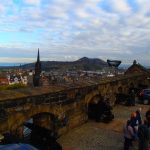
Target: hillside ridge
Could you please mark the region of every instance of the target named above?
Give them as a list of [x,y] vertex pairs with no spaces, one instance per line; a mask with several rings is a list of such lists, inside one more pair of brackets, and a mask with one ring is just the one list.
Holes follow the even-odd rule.
[[[42,66],[42,70],[45,71],[60,70],[64,71],[71,70],[69,71],[76,70],[100,70],[104,68],[104,67],[108,67],[108,66],[107,62],[103,61],[104,60],[97,58],[93,58],[83,57],[75,61],[41,61]],[[24,70],[34,70],[35,63],[28,63],[30,64],[25,64],[20,67]],[[10,66],[6,67],[2,66],[4,67],[0,67],[0,69],[17,69],[21,66],[14,66],[16,67],[12,66],[12,67]]]

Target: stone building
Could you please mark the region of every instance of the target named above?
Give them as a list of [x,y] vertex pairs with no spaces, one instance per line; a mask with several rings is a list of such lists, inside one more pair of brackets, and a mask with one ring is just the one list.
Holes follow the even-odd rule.
[[9,75],[8,77],[8,81],[10,85],[22,83],[21,84],[27,85],[28,82],[27,77],[28,76],[23,75],[19,75],[13,74],[15,75]]
[[9,83],[8,79],[6,78],[0,78],[0,85],[8,85]]
[[150,75],[150,70],[148,69],[147,69],[140,64],[139,63],[137,64],[136,60],[134,60],[132,65],[126,70],[125,75],[132,74],[134,74],[141,73],[146,75]]

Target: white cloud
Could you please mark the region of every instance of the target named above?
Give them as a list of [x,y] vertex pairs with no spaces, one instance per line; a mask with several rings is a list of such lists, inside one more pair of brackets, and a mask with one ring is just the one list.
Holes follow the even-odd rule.
[[131,9],[128,4],[126,0],[111,0],[111,6],[114,10],[115,11],[123,13],[129,13]]
[[48,5],[46,8],[45,14],[46,12],[45,16],[50,17],[57,18],[62,19],[60,18],[67,19],[68,19],[67,8],[65,8],[60,5]]
[[34,62],[37,60],[34,58],[20,58],[22,57],[18,58],[6,57],[1,57],[0,59],[0,63],[19,63],[23,62],[22,63]]
[[103,56],[98,56],[98,58],[103,60],[106,61],[108,60],[106,59],[114,60],[118,60],[119,58],[115,56],[111,56],[101,55]]
[[[44,58],[48,56],[57,60],[69,60],[82,57],[81,56],[95,57],[98,56],[110,56],[110,57],[124,60],[128,60],[138,56],[144,51],[148,50],[150,47],[150,17],[147,15],[150,9],[150,5],[147,0],[135,0],[138,6],[134,13],[132,6],[127,3],[127,0],[106,0],[109,5],[112,9],[108,11],[107,9],[102,7],[103,0],[81,0],[77,1],[63,0],[46,0],[42,1],[38,0],[23,0],[25,5],[20,6],[16,3],[12,3],[10,0],[8,5],[3,1],[0,0],[3,4],[0,7],[0,12],[3,12],[0,21],[1,24],[0,29],[1,32],[11,35],[5,39],[1,38],[0,43],[2,47],[8,48],[7,52],[11,50],[14,54],[17,47],[21,58],[30,56],[26,55],[21,55],[21,53],[25,54],[26,51],[35,56],[36,51],[31,49],[40,48]],[[142,57],[146,57],[147,54],[143,54]],[[7,53],[10,57],[13,54]],[[2,51],[0,51],[0,55],[2,56]],[[9,13],[5,13],[8,9]],[[9,38],[13,36],[13,40]],[[147,59],[144,60],[148,63]]]
[[[36,62],[36,58],[31,58],[17,57],[0,57],[0,63],[29,63]],[[41,58],[41,61],[48,61],[51,59],[47,58]]]
[[75,11],[76,15],[81,18],[85,18],[90,17],[90,15],[87,11],[86,13],[86,10],[82,9],[78,9],[76,10]]
[[2,5],[0,5],[0,13],[1,13],[5,12],[6,8]]
[[143,14],[150,10],[150,5],[149,0],[136,0],[136,1],[139,5],[140,10],[139,8],[140,12],[141,13]]
[[80,57],[79,56],[71,55],[66,55],[65,54],[64,59],[68,61],[74,60],[78,60]]
[[31,5],[39,5],[40,4],[40,0],[23,0],[24,2],[25,3]]

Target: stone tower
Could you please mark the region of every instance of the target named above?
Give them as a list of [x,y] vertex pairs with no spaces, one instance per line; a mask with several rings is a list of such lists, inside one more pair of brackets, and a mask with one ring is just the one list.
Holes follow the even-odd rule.
[[40,57],[39,50],[38,48],[37,62],[35,64],[35,73],[33,77],[33,82],[34,86],[40,86],[40,78],[41,70],[41,66]]

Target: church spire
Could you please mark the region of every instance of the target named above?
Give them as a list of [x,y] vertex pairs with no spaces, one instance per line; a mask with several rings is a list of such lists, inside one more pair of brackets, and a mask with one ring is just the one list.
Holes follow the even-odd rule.
[[38,53],[37,58],[37,62],[40,62],[40,58],[39,49],[38,47]]
[[35,73],[33,79],[34,86],[40,86],[40,79],[41,69],[41,65],[40,58],[39,47],[38,49],[37,62],[35,64]]
[[41,71],[41,65],[40,58],[39,47],[38,49],[37,62],[35,64],[35,74],[36,74],[40,75]]

